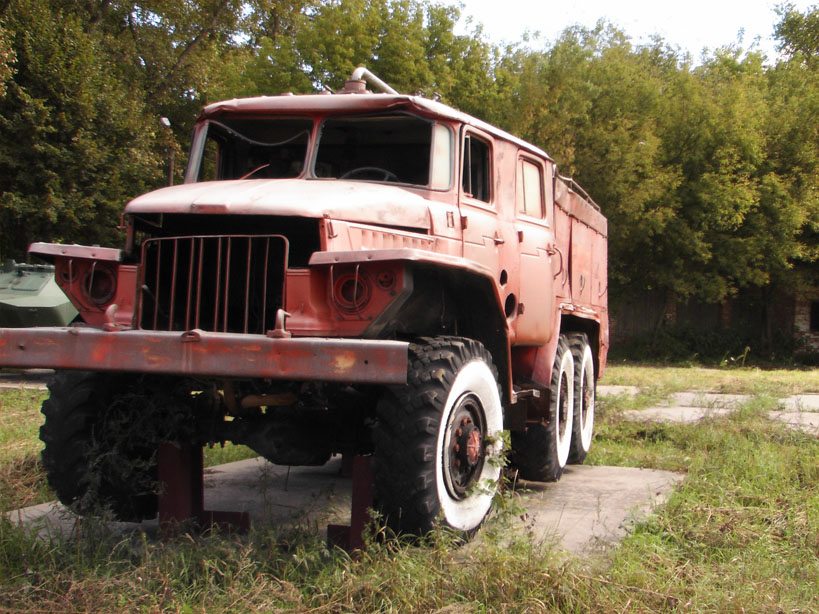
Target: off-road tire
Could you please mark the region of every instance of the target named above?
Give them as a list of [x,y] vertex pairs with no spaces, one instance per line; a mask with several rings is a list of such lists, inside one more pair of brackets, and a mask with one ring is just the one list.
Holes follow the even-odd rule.
[[[41,407],[46,421],[40,429],[40,439],[46,444],[41,457],[49,483],[60,501],[82,515],[96,515],[108,509],[117,520],[136,521],[154,517],[158,508],[156,448],[142,440],[123,437],[114,430],[112,413],[122,414],[122,409],[112,412],[112,399],[128,391],[128,381],[125,377],[88,372],[59,372],[49,384],[50,396]],[[118,422],[130,419],[125,415],[116,415]]]
[[377,409],[378,420],[374,428],[375,503],[390,527],[397,532],[423,534],[439,523],[467,534],[476,530],[487,515],[498,486],[501,465],[503,416],[496,371],[489,352],[476,340],[454,337],[421,338],[409,346],[408,382],[406,386],[389,387],[382,396]]
[[574,363],[567,336],[561,335],[558,342],[550,385],[550,401],[548,419],[539,423],[527,425],[525,430],[512,432],[512,463],[518,470],[520,478],[527,480],[547,482],[559,480],[568,461],[572,430]]
[[588,337],[585,333],[574,333],[569,336],[569,345],[574,361],[574,406],[571,447],[568,460],[569,464],[582,464],[591,446],[592,441],[596,396],[596,382],[594,361]]

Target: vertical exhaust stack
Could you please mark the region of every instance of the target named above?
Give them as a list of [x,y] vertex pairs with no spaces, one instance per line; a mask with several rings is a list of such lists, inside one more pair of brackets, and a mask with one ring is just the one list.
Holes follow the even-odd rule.
[[367,82],[379,89],[382,93],[386,93],[394,95],[400,95],[397,91],[375,75],[365,67],[359,66],[352,74],[349,80],[346,81],[344,88],[341,93],[356,94],[367,93],[366,84]]

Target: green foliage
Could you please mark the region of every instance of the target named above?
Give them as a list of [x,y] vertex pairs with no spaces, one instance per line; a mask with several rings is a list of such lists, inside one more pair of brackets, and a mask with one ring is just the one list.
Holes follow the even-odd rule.
[[13,73],[12,64],[15,59],[15,54],[11,44],[9,34],[2,19],[0,19],[0,98],[4,97],[6,90],[7,82],[11,77]]
[[780,41],[779,50],[792,57],[813,64],[819,56],[819,6],[813,5],[805,13],[799,12],[791,2],[778,6],[777,11],[781,18],[780,22],[775,27],[775,36]]
[[22,257],[31,240],[89,241],[96,243],[120,242],[114,234],[123,202],[148,188],[156,175],[156,161],[150,150],[151,131],[146,125],[140,104],[118,80],[99,42],[86,34],[78,15],[45,6],[36,0],[14,0],[8,4],[5,16],[16,54],[15,75],[0,103],[0,249],[5,257]]
[[[356,66],[364,64],[398,90],[436,98],[497,125],[542,147],[599,202],[609,221],[609,288],[613,297],[653,290],[674,301],[693,297],[717,303],[750,287],[791,288],[819,283],[819,85],[815,65],[819,12],[783,5],[775,32],[787,57],[768,66],[761,55],[732,45],[706,54],[699,65],[660,37],[640,46],[611,24],[568,28],[554,41],[531,40],[502,49],[487,42],[479,25],[466,35],[454,32],[461,9],[432,0],[169,0],[77,4],[64,0],[8,0],[0,25],[0,253],[20,259],[31,240],[119,243],[113,228],[127,199],[162,183],[167,151],[182,152],[198,109],[205,103],[232,97],[338,89]],[[170,117],[174,135],[159,131],[158,119]]]
[[502,66],[518,75],[507,127],[553,154],[563,172],[574,176],[601,205],[609,220],[610,289],[616,296],[651,289],[679,300],[692,296],[717,303],[745,288],[794,282],[793,264],[815,262],[817,245],[815,233],[817,164],[815,99],[818,88],[801,66],[784,62],[768,69],[758,54],[731,47],[716,50],[699,67],[660,40],[637,47],[619,30],[601,21],[595,29],[571,28],[544,51],[519,50],[503,59]]

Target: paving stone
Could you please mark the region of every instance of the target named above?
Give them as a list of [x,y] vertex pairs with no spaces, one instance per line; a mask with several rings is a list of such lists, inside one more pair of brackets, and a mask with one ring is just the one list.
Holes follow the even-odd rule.
[[768,414],[771,418],[785,423],[790,428],[802,431],[819,436],[819,412],[803,412],[781,411],[773,411]]
[[672,422],[681,423],[692,423],[697,422],[706,418],[726,415],[731,413],[735,410],[724,407],[695,407],[675,406],[659,406],[651,407],[641,410],[630,410],[623,412],[624,418],[631,421]]
[[672,394],[669,400],[669,404],[686,407],[719,408],[737,409],[742,404],[746,402],[750,399],[750,395],[726,394],[703,392],[696,392],[690,391]]
[[781,401],[787,411],[802,411],[819,412],[819,394],[800,394],[785,398]]

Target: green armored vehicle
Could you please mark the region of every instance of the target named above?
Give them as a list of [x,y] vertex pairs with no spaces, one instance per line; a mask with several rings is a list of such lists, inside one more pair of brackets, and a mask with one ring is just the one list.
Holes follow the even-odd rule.
[[72,322],[78,313],[56,282],[54,276],[54,266],[44,265],[16,264],[13,260],[7,260],[0,271],[0,327],[65,326]]

